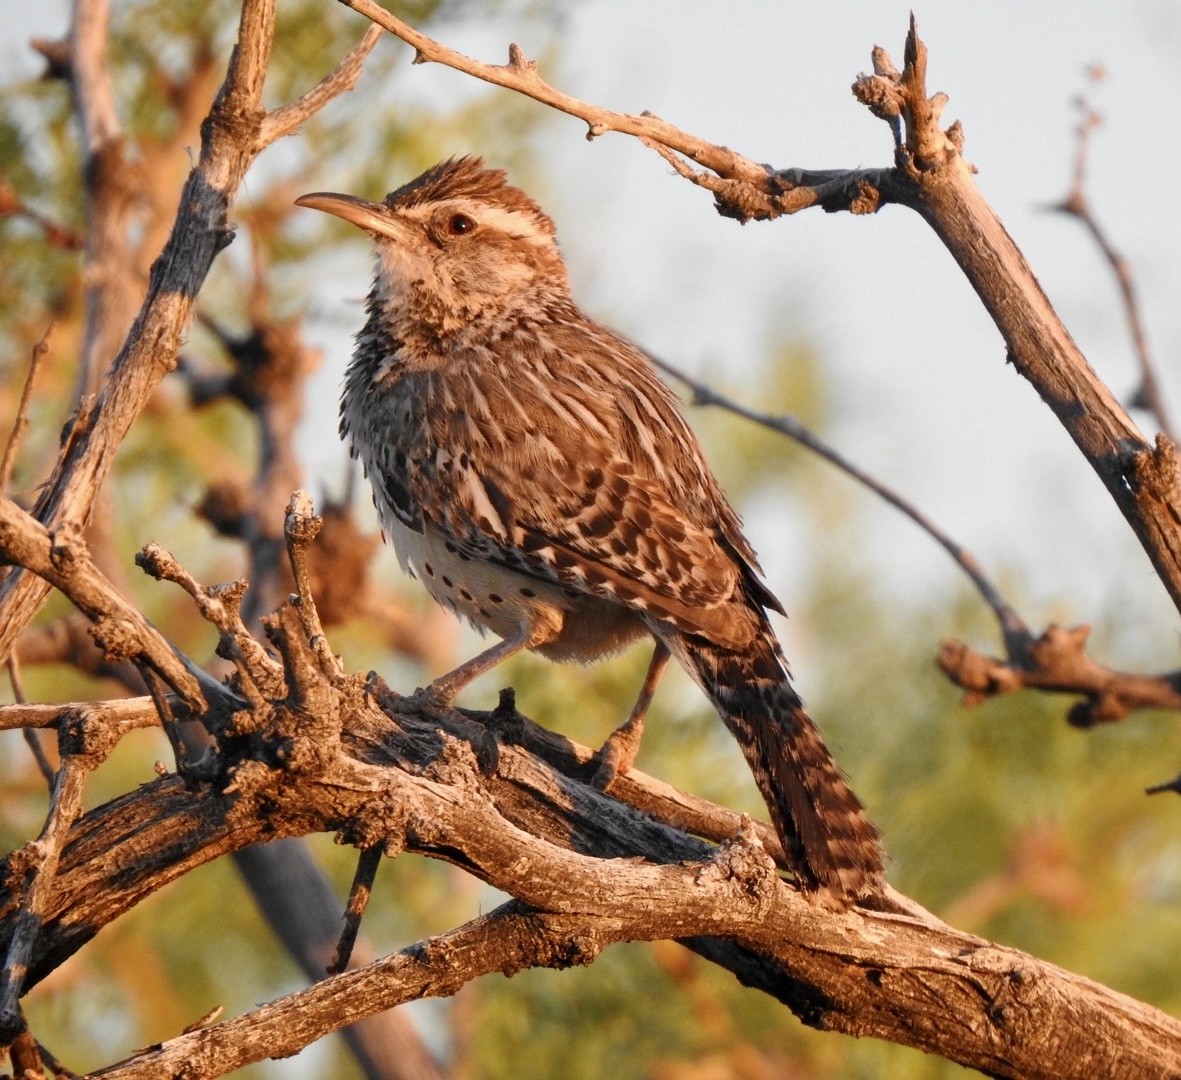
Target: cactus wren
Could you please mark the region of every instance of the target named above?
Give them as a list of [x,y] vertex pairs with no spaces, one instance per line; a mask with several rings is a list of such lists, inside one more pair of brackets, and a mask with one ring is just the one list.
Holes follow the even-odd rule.
[[641,350],[584,314],[574,301],[552,221],[532,199],[478,159],[467,157],[437,165],[377,203],[342,194],[313,193],[296,202],[344,218],[376,241],[376,274],[341,402],[341,432],[370,479],[379,516],[405,570],[418,576],[435,599],[503,640],[431,684],[426,693],[439,704],[506,657],[527,648],[557,660],[592,661],[647,635],[656,643],[637,706],[601,752],[598,780],[605,784],[633,758],[645,711],[670,654],[703,689],[742,748],[803,889],[841,907],[882,889],[883,862],[878,836],[790,684],[788,668],[765,613],[783,608],[761,580],[757,559],[669,390]]

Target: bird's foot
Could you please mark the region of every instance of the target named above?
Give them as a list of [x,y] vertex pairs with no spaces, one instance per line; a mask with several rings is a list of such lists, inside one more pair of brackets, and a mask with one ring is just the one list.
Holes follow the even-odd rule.
[[375,671],[369,671],[364,687],[380,704],[420,711],[439,711],[450,708],[455,691],[447,685],[445,679],[436,680],[427,686],[417,688],[413,694],[407,695],[401,694],[391,688],[384,678]]
[[413,694],[406,697],[407,704],[414,708],[426,711],[442,711],[450,708],[456,691],[449,686],[445,679],[438,679],[424,687],[417,688]]
[[595,765],[595,770],[590,779],[591,785],[600,791],[607,792],[619,776],[628,772],[631,768],[639,748],[643,729],[642,718],[640,723],[636,723],[630,718],[607,738],[592,760]]

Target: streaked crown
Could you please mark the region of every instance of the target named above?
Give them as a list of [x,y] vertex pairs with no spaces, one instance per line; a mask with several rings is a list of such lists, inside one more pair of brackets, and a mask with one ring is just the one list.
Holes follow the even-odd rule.
[[481,157],[466,156],[447,160],[432,167],[416,178],[386,196],[384,204],[394,212],[405,212],[454,201],[472,201],[526,217],[538,231],[552,237],[556,231],[554,224],[537,203],[522,190],[509,184],[504,170],[487,167]]

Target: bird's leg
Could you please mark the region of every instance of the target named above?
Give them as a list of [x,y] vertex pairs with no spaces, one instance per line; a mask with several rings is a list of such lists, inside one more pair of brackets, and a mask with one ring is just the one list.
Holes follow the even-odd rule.
[[510,637],[504,639],[447,673],[435,679],[427,687],[417,691],[413,698],[423,705],[439,708],[448,706],[456,694],[471,682],[518,652],[544,644],[549,635],[543,632],[539,632],[539,628],[526,622]]
[[526,626],[511,637],[504,639],[445,674],[438,677],[416,695],[424,697],[427,703],[440,707],[449,705],[456,694],[467,685],[506,659],[528,647],[532,636]]
[[596,755],[598,764],[591,782],[597,789],[607,791],[616,778],[630,769],[638,751],[643,731],[645,717],[670,656],[669,650],[661,641],[657,641],[640,692],[627,720],[609,736]]

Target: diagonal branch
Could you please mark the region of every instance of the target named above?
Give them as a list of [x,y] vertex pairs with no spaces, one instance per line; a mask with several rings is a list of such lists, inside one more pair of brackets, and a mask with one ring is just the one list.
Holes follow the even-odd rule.
[[1151,676],[1122,672],[1097,663],[1084,653],[1090,629],[1084,625],[1067,631],[1053,624],[1037,638],[971,554],[905,499],[851,462],[791,416],[771,416],[741,404],[654,356],[652,362],[691,389],[695,405],[716,406],[795,440],[870,489],[928,533],[966,573],[998,620],[1005,649],[1005,659],[987,657],[961,642],[948,638],[941,647],[937,663],[952,682],[965,691],[964,704],[974,705],[991,697],[1025,688],[1082,695],[1084,699],[1071,708],[1066,719],[1078,728],[1120,720],[1139,708],[1181,709],[1181,671]]
[[258,134],[257,149],[261,150],[278,139],[295,133],[299,127],[337,97],[353,88],[359,78],[364,62],[382,35],[379,28],[372,25],[359,42],[330,74],[294,102],[270,111],[263,119]]
[[[778,173],[726,147],[711,143],[646,112],[638,114],[620,113],[579,100],[551,86],[539,76],[535,62],[528,59],[517,44],[510,45],[508,64],[496,65],[479,62],[424,35],[371,0],[339,0],[415,48],[415,63],[436,62],[498,86],[513,90],[586,122],[588,140],[611,131],[633,135],[670,162],[681,175],[714,193],[720,213],[742,220],[767,220],[814,206],[868,213],[893,198],[889,170],[785,170]],[[678,154],[716,176],[690,168]]]
[[[1140,384],[1132,395],[1131,404],[1149,411],[1164,434],[1172,441],[1176,439],[1157,377],[1144,323],[1134,277],[1130,263],[1114,246],[1094,213],[1086,193],[1086,176],[1091,136],[1101,122],[1101,117],[1091,107],[1084,95],[1078,102],[1080,116],[1076,131],[1076,154],[1071,188],[1062,201],[1052,208],[1075,218],[1085,227],[1113,272],[1119,288],[1129,332],[1140,371]],[[1089,75],[1096,81],[1102,77],[1100,70],[1092,69]]]
[[1181,609],[1181,490],[1173,445],[1162,436],[1151,446],[1113,395],[1088,364],[1054,310],[1019,249],[973,182],[971,168],[962,157],[963,132],[958,123],[943,131],[938,126],[946,95],[927,96],[925,81],[927,53],[912,19],[903,73],[867,75],[854,84],[854,94],[872,108],[871,97],[887,92],[897,95],[906,138],[895,154],[898,177],[912,186],[906,204],[917,210],[934,230],[971,283],[1001,333],[1014,368],[1032,384],[1087,459],[1138,538],[1174,602]]
[[29,421],[29,411],[33,392],[41,364],[49,349],[49,342],[57,323],[51,322],[31,351],[31,357],[28,371],[19,402],[16,416],[0,462],[0,496],[8,494],[17,453]]
[[583,102],[552,87],[539,76],[535,62],[528,60],[518,45],[511,45],[507,65],[485,64],[440,44],[394,16],[371,0],[341,0],[344,4],[413,47],[416,51],[415,63],[437,62],[490,83],[522,93],[544,104],[582,120],[588,125],[588,139],[613,131],[650,138],[684,155],[694,162],[719,174],[765,188],[768,183],[768,171],[766,167],[725,148],[710,143],[650,114],[636,115],[615,112]]
[[8,857],[20,897],[0,976],[0,1047],[6,1047],[27,1028],[19,1004],[48,908],[52,900],[61,854],[70,830],[81,813],[85,779],[102,760],[102,755],[69,751],[67,741],[63,740],[65,752],[52,789],[50,809],[44,826],[37,839],[14,852]]
[[86,306],[75,401],[94,393],[126,334],[140,299],[140,287],[129,254],[129,225],[142,192],[144,178],[129,161],[107,62],[109,0],[74,0],[68,54],[69,83],[82,136],[84,159],[82,171],[85,205]]
[[64,529],[54,535],[8,498],[0,497],[0,557],[6,562],[30,571],[48,586],[56,587],[94,622],[93,635],[109,658],[120,659],[140,656],[181,695],[191,710],[204,711],[205,703],[198,683],[174,650],[133,604],[124,599],[95,565],[86,546],[78,532]]
[[852,462],[792,416],[766,414],[737,402],[677,368],[648,354],[655,364],[692,391],[693,403],[700,406],[715,406],[784,435],[810,450],[873,492],[908,518],[940,545],[966,574],[997,618],[1006,646],[1011,653],[1019,650],[1030,637],[1028,627],[983,570],[973,555],[906,499]]

